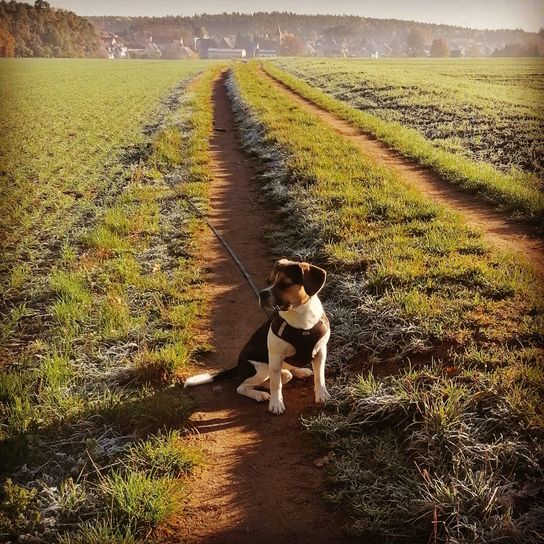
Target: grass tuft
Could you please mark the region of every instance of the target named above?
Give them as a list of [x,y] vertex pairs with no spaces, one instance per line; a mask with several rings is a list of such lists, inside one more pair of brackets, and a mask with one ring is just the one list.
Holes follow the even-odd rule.
[[152,474],[134,471],[130,471],[123,473],[113,471],[100,483],[100,489],[111,508],[111,516],[119,524],[128,526],[136,533],[143,528],[152,528],[165,519],[174,511],[174,507],[180,496],[180,486],[175,484],[172,480],[165,478],[157,478]]
[[170,431],[165,433],[150,437],[144,441],[135,444],[130,447],[127,462],[132,469],[152,474],[157,477],[168,477],[177,478],[192,471],[198,465],[202,462],[202,453],[195,448],[184,443],[179,431]]
[[142,541],[134,533],[131,527],[120,527],[108,521],[100,521],[95,523],[84,524],[77,534],[70,534],[62,536],[59,542],[61,544],[137,544]]

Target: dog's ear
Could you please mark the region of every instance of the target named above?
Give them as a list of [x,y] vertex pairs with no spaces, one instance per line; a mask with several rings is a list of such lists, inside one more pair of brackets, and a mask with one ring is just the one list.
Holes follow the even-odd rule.
[[310,297],[318,293],[324,286],[326,279],[326,271],[323,269],[311,264],[304,262],[300,264],[303,274],[303,285],[306,292]]
[[289,278],[292,282],[296,284],[303,285],[303,271],[301,263],[294,262],[285,260],[281,269],[285,276]]

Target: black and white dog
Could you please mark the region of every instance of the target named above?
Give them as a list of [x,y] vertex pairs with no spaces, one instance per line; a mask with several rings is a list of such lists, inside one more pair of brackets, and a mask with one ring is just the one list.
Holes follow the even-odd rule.
[[[238,393],[260,402],[269,400],[269,411],[274,414],[282,414],[285,410],[282,394],[282,386],[294,377],[303,378],[314,375],[315,402],[323,403],[330,397],[325,384],[325,366],[330,327],[318,294],[325,284],[326,276],[325,270],[305,262],[296,262],[283,259],[277,261],[267,279],[268,287],[260,292],[260,306],[274,311],[272,318],[263,324],[251,337],[240,353],[237,366],[214,375],[207,373],[186,379],[185,387],[213,382],[237,376],[243,380],[237,389]],[[270,393],[254,389],[270,379]],[[304,367],[311,363],[313,370]]]

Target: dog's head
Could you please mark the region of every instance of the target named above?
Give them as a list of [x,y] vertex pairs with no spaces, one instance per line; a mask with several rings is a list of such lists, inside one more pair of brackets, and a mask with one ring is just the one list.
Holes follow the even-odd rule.
[[326,278],[326,271],[318,267],[305,262],[298,262],[282,259],[277,261],[267,279],[268,287],[260,292],[259,299],[261,307],[285,311],[289,310],[307,302],[311,296],[315,295],[323,288]]

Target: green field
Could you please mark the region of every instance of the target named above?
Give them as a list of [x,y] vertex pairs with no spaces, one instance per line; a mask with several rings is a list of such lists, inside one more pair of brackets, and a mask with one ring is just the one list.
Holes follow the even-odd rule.
[[[204,61],[16,60],[0,62],[0,130],[5,136],[0,145],[0,477],[0,540],[73,544],[135,544],[152,540],[154,529],[172,517],[182,524],[190,481],[198,485],[197,467],[205,456],[184,433],[193,405],[179,382],[212,346],[201,326],[211,314],[207,280],[213,265],[204,253],[202,212],[209,210],[214,82],[222,65]],[[233,63],[228,85],[241,142],[260,174],[252,181],[271,220],[264,235],[270,255],[294,257],[326,267],[329,281],[322,295],[332,328],[328,359],[332,401],[301,421],[327,452],[327,498],[346,515],[351,530],[365,541],[535,544],[541,540],[544,505],[539,497],[543,475],[544,385],[543,344],[544,303],[539,272],[519,255],[496,248],[459,213],[429,198],[385,166],[380,166],[320,117],[301,108],[268,77],[259,62]],[[519,218],[544,221],[544,199],[540,190],[542,68],[538,61],[390,61],[279,59],[263,68],[302,95],[436,171],[448,181]],[[213,445],[230,456],[236,471],[259,449],[235,452]],[[256,478],[249,470],[239,477]]]
[[[346,372],[347,379],[337,386],[329,409],[304,423],[335,452],[329,471],[337,485],[329,498],[349,509],[357,534],[401,541],[423,542],[431,538],[434,521],[437,541],[482,542],[511,538],[515,542],[536,542],[537,512],[518,518],[502,506],[527,478],[538,476],[540,456],[536,440],[544,424],[542,401],[544,377],[541,353],[544,307],[538,279],[514,256],[494,249],[477,233],[468,228],[464,220],[405,184],[396,174],[376,165],[346,139],[313,114],[305,113],[259,74],[258,64],[237,65],[231,91],[239,100],[238,114],[249,149],[268,164],[263,179],[264,200],[276,211],[277,225],[268,233],[278,255],[295,253],[330,270],[328,289],[324,296],[334,332],[329,360]],[[382,363],[396,362],[395,372],[383,379],[374,378],[370,361],[378,374]],[[355,377],[349,368],[367,360],[365,372]]]
[[0,68],[0,132],[3,136],[0,145],[0,245],[2,288],[6,289],[5,281],[15,272],[17,277],[22,263],[32,267],[35,260],[42,260],[48,247],[60,241],[65,230],[79,221],[91,203],[114,191],[107,169],[118,170],[123,167],[123,149],[130,153],[129,146],[136,148],[146,143],[142,128],[145,123],[154,121],[159,108],[159,102],[176,83],[202,70],[205,62],[178,63],[129,61],[125,63],[105,63],[99,60],[52,60],[27,59],[23,60],[1,60]]
[[19,60],[2,63],[2,131],[10,137],[2,139],[2,288],[0,334],[0,471],[4,479],[0,502],[0,541],[21,536],[54,543],[134,542],[179,508],[186,494],[183,479],[200,460],[200,454],[182,438],[181,430],[190,411],[189,399],[172,383],[205,344],[192,333],[206,302],[193,291],[203,278],[193,256],[198,253],[196,236],[203,224],[180,195],[188,195],[205,209],[207,200],[207,151],[212,119],[211,84],[216,72],[212,62],[129,62],[42,60]]
[[[501,208],[540,222],[544,216],[544,201],[542,197],[544,113],[541,105],[544,101],[543,77],[544,65],[541,59],[423,60],[382,60],[280,59],[275,64],[300,80],[293,83],[298,91],[376,136],[404,154],[434,169],[447,180],[470,192],[478,193]],[[317,89],[321,90],[332,99],[321,98]],[[274,76],[285,79],[281,72],[273,71]],[[312,87],[303,87],[302,81]]]
[[541,59],[425,60],[410,59],[373,61],[363,60],[298,60],[278,61],[279,66],[283,67],[309,83],[361,110],[367,111],[387,121],[395,121],[415,129],[438,146],[446,150],[458,152],[473,159],[485,161],[506,171],[513,167],[544,177],[544,63]]

